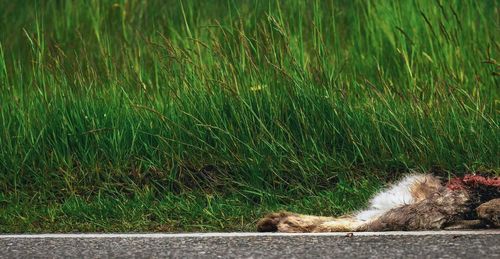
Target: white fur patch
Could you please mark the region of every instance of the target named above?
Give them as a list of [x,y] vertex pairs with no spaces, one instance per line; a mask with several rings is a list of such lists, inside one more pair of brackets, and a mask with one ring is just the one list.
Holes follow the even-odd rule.
[[413,185],[419,182],[425,181],[426,175],[420,174],[416,174],[407,176],[397,183],[379,193],[371,200],[368,208],[356,214],[356,219],[362,221],[370,221],[375,219],[383,214],[389,210],[403,205],[413,203],[414,199],[411,194],[410,190]]

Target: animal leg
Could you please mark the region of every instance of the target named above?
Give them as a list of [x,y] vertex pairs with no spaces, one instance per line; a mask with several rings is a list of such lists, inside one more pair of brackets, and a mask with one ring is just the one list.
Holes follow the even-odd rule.
[[275,213],[272,213],[259,220],[257,224],[257,230],[260,232],[286,232],[290,233],[299,232],[312,232],[316,227],[324,222],[333,220],[335,218],[329,217],[317,216],[297,214],[288,212],[279,212]]
[[332,220],[322,223],[312,230],[312,232],[351,232],[358,231],[362,230],[363,225],[367,223],[358,220],[354,217],[350,216],[346,216],[344,217],[336,218]]
[[484,223],[480,220],[458,220],[451,223],[443,229],[448,230],[453,230],[470,229],[474,229],[484,227]]

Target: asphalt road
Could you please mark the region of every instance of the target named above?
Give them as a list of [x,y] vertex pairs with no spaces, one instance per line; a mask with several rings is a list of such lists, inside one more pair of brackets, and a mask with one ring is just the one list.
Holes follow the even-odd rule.
[[354,258],[500,258],[500,230],[468,232],[464,231],[446,232],[400,232],[368,233],[298,234],[221,233],[199,234],[113,234],[25,235],[0,235],[0,258],[81,258],[124,257],[215,258],[219,257],[226,258]]

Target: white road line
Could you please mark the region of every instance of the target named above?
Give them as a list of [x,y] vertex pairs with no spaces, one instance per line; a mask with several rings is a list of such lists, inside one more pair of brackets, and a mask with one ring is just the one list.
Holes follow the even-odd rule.
[[[0,239],[15,238],[192,238],[215,237],[257,237],[288,236],[347,236],[351,234],[347,232],[329,233],[268,233],[246,232],[233,232],[229,233],[177,233],[173,234],[161,233],[106,233],[102,234],[96,233],[83,233],[61,234],[0,234]],[[495,230],[467,231],[417,231],[413,232],[407,231],[381,232],[354,232],[353,236],[400,236],[398,235],[409,236],[438,235],[500,235],[500,229]]]

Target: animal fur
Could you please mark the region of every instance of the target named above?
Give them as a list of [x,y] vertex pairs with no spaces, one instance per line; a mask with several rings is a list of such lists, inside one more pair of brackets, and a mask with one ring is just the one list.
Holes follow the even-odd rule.
[[476,175],[467,175],[462,178],[455,178],[444,184],[435,176],[424,174],[414,174],[404,178],[397,183],[373,197],[366,209],[350,215],[346,215],[339,218],[296,214],[288,212],[271,213],[258,222],[257,229],[262,232],[334,232],[373,231],[399,231],[480,228],[491,228],[500,227],[500,178],[488,178]]

